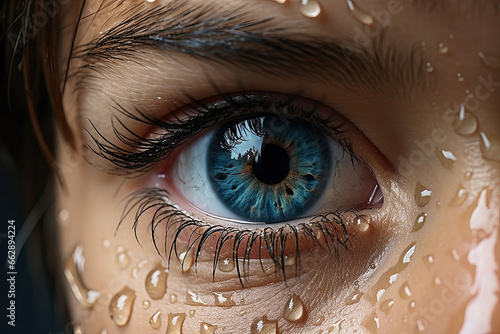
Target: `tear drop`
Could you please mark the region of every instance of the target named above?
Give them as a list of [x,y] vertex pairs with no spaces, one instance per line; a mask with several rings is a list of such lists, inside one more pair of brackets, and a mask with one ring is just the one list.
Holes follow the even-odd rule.
[[218,269],[222,272],[230,272],[234,270],[235,268],[235,261],[231,258],[226,258],[222,259],[219,259],[218,264]]
[[416,219],[413,227],[412,232],[415,232],[419,230],[424,226],[427,215],[427,214],[423,212],[419,214]]
[[484,132],[480,132],[481,137],[480,148],[484,159],[491,160],[499,161],[500,159],[500,140],[499,138],[492,135],[488,135]]
[[188,248],[190,247],[184,246],[180,246],[177,251],[179,263],[180,263],[182,273],[187,273],[191,268],[193,264],[193,257],[192,250]]
[[479,52],[478,55],[484,65],[491,68],[499,69],[500,67],[500,58],[490,57],[491,56],[486,56],[481,52]]
[[351,16],[352,16],[357,20],[362,23],[366,25],[371,25],[375,22],[374,21],[373,17],[361,9],[357,7],[354,3],[354,0],[346,0]]
[[154,300],[163,298],[166,292],[167,288],[167,284],[168,270],[160,265],[158,265],[151,270],[147,275],[145,281],[145,287],[148,294]]
[[200,325],[200,334],[214,334],[216,330],[218,327],[214,325],[204,322],[203,321]]
[[428,204],[431,198],[432,192],[432,191],[428,189],[419,182],[417,180],[414,196],[417,206],[422,207]]
[[119,292],[113,296],[109,304],[109,308],[108,308],[110,316],[114,323],[118,326],[125,326],[129,321],[135,299],[136,298],[135,291],[126,286]]
[[478,125],[476,117],[471,113],[466,111],[463,103],[460,107],[458,118],[454,123],[453,126],[456,133],[463,136],[466,136],[474,134],[477,131]]
[[149,320],[149,322],[150,326],[154,329],[159,329],[161,326],[161,311],[157,311]]
[[292,295],[288,300],[284,307],[283,312],[283,316],[287,321],[294,322],[301,320],[303,317],[305,312],[305,308],[302,301],[301,301],[300,297],[295,294],[292,294]]
[[182,334],[182,329],[184,321],[186,317],[186,313],[170,313],[168,316],[168,321],[167,328],[165,334]]
[[321,7],[318,1],[314,0],[302,0],[300,8],[300,11],[304,16],[312,18],[319,16],[321,12]]
[[255,318],[251,326],[251,334],[277,334],[278,330],[277,321],[269,320],[268,320],[266,316]]

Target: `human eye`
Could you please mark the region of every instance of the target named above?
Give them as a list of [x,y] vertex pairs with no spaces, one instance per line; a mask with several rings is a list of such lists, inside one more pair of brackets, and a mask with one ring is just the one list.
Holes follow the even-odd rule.
[[113,173],[139,175],[139,189],[127,196],[120,226],[134,216],[132,225],[136,234],[147,226],[157,252],[172,262],[180,265],[181,272],[188,272],[193,264],[197,267],[211,265],[210,271],[212,280],[231,269],[242,286],[257,284],[247,277],[266,275],[270,281],[287,279],[301,272],[299,259],[334,252],[335,256],[350,256],[340,252],[350,249],[353,236],[369,229],[372,224],[372,213],[383,206],[384,197],[373,170],[365,158],[377,156],[368,152],[369,142],[353,124],[332,108],[318,101],[292,94],[256,91],[243,91],[222,94],[194,101],[170,113],[167,119],[150,119],[142,111],[140,120],[151,125],[144,135],[134,134],[129,128],[117,126],[114,132],[124,146],[103,142],[98,135],[93,135],[94,151],[113,164]]

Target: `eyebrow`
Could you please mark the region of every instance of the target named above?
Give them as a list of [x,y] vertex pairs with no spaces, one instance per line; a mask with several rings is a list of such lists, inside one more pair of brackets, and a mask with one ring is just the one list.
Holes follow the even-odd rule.
[[116,62],[131,60],[139,63],[152,51],[159,52],[164,56],[176,59],[177,55],[187,55],[201,61],[221,65],[239,72],[252,72],[295,80],[311,79],[350,90],[375,92],[390,97],[411,99],[411,95],[426,86],[425,63],[420,45],[405,51],[398,50],[394,45],[385,41],[383,32],[362,45],[350,37],[344,36],[337,39],[309,34],[292,32],[279,24],[275,18],[256,19],[244,5],[231,10],[222,10],[212,3],[200,5],[181,0],[177,0],[164,5],[149,9],[137,5],[127,10],[121,22],[102,34],[96,36],[89,43],[76,47],[72,57],[82,59],[85,63],[73,73],[104,72]]

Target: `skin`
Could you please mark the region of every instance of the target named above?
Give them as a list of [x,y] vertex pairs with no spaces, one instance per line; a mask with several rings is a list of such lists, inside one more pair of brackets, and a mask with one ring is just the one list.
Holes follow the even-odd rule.
[[[185,56],[178,56],[186,66],[181,69],[171,58],[153,52],[137,63],[114,63],[109,70],[115,80],[95,80],[100,89],[78,89],[81,77],[69,77],[63,97],[64,109],[77,141],[77,150],[73,151],[61,138],[58,144],[58,160],[66,188],[58,190],[57,207],[70,215],[60,220],[60,248],[63,262],[78,245],[82,246],[85,263],[82,278],[86,286],[102,293],[93,308],[87,309],[78,302],[67,284],[66,288],[73,324],[79,326],[83,333],[109,333],[166,332],[168,313],[187,313],[183,333],[198,333],[202,321],[218,326],[216,333],[248,333],[253,320],[263,316],[278,321],[279,333],[354,332],[419,332],[500,332],[499,284],[498,267],[500,252],[498,238],[500,195],[499,179],[500,69],[484,65],[477,52],[500,60],[500,46],[491,32],[500,30],[500,15],[487,14],[471,17],[450,4],[445,13],[429,13],[402,0],[400,11],[390,15],[391,25],[386,28],[386,40],[403,50],[423,41],[423,58],[434,67],[427,75],[427,86],[410,101],[371,92],[359,92],[307,78],[299,82],[267,76],[259,73],[226,69]],[[264,274],[258,267],[250,270],[245,288],[241,287],[236,272],[218,273],[213,283],[210,248],[204,250],[197,267],[183,274],[177,261],[171,261],[165,297],[152,301],[145,289],[145,275],[158,264],[168,267],[166,259],[159,256],[153,246],[145,223],[138,228],[139,245],[130,229],[133,218],[129,216],[115,234],[123,208],[119,201],[132,192],[152,184],[165,162],[149,173],[123,183],[124,177],[109,174],[94,167],[104,162],[84,148],[84,127],[89,129],[89,118],[104,135],[112,138],[110,96],[125,106],[140,105],[156,117],[167,117],[164,102],[182,97],[178,87],[199,99],[217,94],[207,78],[207,74],[229,92],[239,92],[242,84],[247,89],[293,94],[300,90],[301,95],[333,107],[353,124],[351,131],[354,151],[371,167],[384,194],[384,207],[369,212],[372,226],[365,231],[357,230],[351,216],[346,216],[352,244],[349,251],[341,250],[337,256],[318,246],[301,253],[299,275],[289,270],[285,284],[281,274]],[[316,19],[301,16],[296,3],[284,6],[271,1],[228,1],[216,3],[223,9],[244,3],[257,19],[265,14],[277,18],[273,22],[291,30],[319,34],[334,38],[344,35],[355,38],[356,27],[364,29],[364,25],[353,17],[343,1],[322,1],[322,15]],[[83,45],[118,23],[121,14],[102,10],[91,20],[82,20],[75,45]],[[108,307],[111,298],[126,285],[135,291],[136,299],[127,325],[119,328],[110,318]],[[60,73],[64,72],[73,29],[80,7],[72,3],[64,6],[60,21]],[[467,101],[466,90],[478,97],[479,107],[466,109],[477,119],[477,130],[468,136],[458,135],[454,128],[460,104]],[[283,319],[283,309],[292,292],[299,296],[307,311],[303,319],[295,323]],[[223,308],[213,305],[213,292],[230,293],[237,306]],[[414,196],[417,182],[433,192],[427,205],[418,206]],[[357,1],[366,12],[388,10],[390,5],[384,1]],[[186,291],[196,292],[209,306],[185,305]],[[441,150],[451,151],[456,158],[451,168],[445,168],[437,157]],[[481,151],[481,132],[488,136],[498,153],[492,154]],[[153,330],[147,321],[157,310],[161,311],[161,328]],[[120,267],[117,256],[119,246],[129,255],[129,264]],[[420,213],[427,214],[424,227],[414,232],[414,223]],[[466,198],[458,203],[453,200],[460,186],[467,191]],[[101,1],[89,0],[84,14],[91,14]],[[363,294],[357,303],[349,302],[358,291]],[[140,306],[145,299],[152,303],[147,310]],[[490,76],[493,83],[487,90],[483,84]],[[440,52],[439,42],[448,47],[447,53]],[[144,6],[162,5],[168,1],[158,1]],[[129,124],[138,131],[148,131],[135,124]],[[179,298],[175,304],[169,297],[174,294]],[[163,232],[158,234],[160,246],[163,242]],[[464,78],[463,83],[457,79],[457,72]],[[71,66],[82,65],[77,58]],[[410,165],[401,166],[401,158]]]

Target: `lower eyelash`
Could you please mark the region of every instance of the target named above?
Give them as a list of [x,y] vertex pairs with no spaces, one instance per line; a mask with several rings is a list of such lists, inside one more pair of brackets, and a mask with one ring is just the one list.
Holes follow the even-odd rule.
[[[232,254],[240,283],[244,285],[243,278],[248,278],[252,247],[259,247],[259,259],[261,268],[264,272],[261,250],[265,248],[269,257],[274,263],[276,272],[280,271],[285,279],[285,259],[286,253],[285,249],[289,242],[293,242],[295,260],[295,271],[298,272],[300,264],[300,242],[311,241],[339,257],[341,249],[349,249],[350,243],[348,230],[341,215],[347,212],[352,212],[356,214],[357,209],[319,215],[314,217],[308,222],[295,225],[286,224],[277,228],[268,227],[253,229],[242,229],[219,225],[212,225],[192,217],[186,212],[181,210],[176,206],[170,203],[168,191],[154,187],[141,189],[129,195],[124,199],[125,206],[116,230],[121,226],[129,215],[135,212],[132,226],[136,240],[140,244],[137,231],[142,217],[149,213],[152,217],[148,225],[151,230],[151,237],[155,248],[158,254],[163,257],[156,241],[155,231],[160,227],[165,229],[165,236],[164,253],[169,265],[173,255],[182,264],[177,251],[179,237],[184,230],[188,228],[192,230],[187,242],[189,251],[194,250],[194,264],[196,268],[203,247],[209,238],[215,236],[216,240],[214,254],[212,275],[214,281],[221,250],[227,242],[232,242]],[[168,233],[174,229],[173,238],[168,248]],[[244,255],[239,257],[240,251],[244,250]]]

